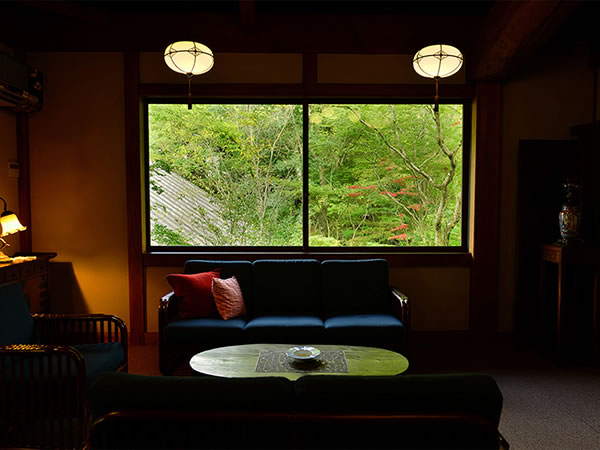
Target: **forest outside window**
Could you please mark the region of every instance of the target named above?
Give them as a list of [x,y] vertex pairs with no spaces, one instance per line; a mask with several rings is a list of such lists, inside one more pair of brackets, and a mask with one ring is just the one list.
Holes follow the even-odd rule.
[[195,104],[190,111],[182,104],[152,103],[147,104],[147,224],[149,231],[148,246],[153,251],[200,251],[208,248],[250,250],[258,248],[312,250],[367,249],[371,251],[418,250],[461,250],[466,247],[465,210],[462,199],[466,192],[466,175],[463,171],[465,109],[463,104],[443,104],[437,113],[430,104],[346,103],[287,103]]

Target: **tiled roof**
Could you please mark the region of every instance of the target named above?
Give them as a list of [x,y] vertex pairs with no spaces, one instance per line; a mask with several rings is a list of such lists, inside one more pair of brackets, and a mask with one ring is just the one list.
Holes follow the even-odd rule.
[[[151,175],[151,181],[157,185],[163,191],[159,193],[150,188],[151,223],[158,223],[179,234],[192,245],[214,245],[214,241],[210,239],[211,232],[207,229],[206,221],[222,229],[225,224],[218,213],[219,207],[211,199],[209,195],[197,186],[174,173],[168,173],[161,170],[156,170]],[[161,245],[153,241],[152,245]]]

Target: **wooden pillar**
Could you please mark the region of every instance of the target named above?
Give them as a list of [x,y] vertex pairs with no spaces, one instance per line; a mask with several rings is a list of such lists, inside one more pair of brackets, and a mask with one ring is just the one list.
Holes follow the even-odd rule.
[[471,187],[472,193],[470,249],[473,257],[470,284],[470,329],[475,336],[490,337],[496,332],[498,320],[498,259],[500,186],[502,95],[502,87],[500,83],[492,82],[479,82],[476,87],[474,106],[473,148],[471,166],[473,175]]
[[139,55],[134,52],[125,52],[124,57],[124,86],[126,138],[126,169],[127,179],[126,184],[127,210],[129,287],[129,309],[130,313],[129,328],[129,343],[134,344],[144,344],[145,318],[144,281],[144,272],[142,262],[142,221],[141,188],[142,184],[141,175],[141,133],[140,120],[141,112],[139,90]]
[[19,233],[20,245],[20,253],[32,253],[32,229],[31,212],[30,189],[30,157],[29,134],[29,117],[28,113],[17,113],[16,118],[17,152],[17,159],[19,164],[18,197],[19,202],[18,215],[20,222],[27,227],[27,230]]

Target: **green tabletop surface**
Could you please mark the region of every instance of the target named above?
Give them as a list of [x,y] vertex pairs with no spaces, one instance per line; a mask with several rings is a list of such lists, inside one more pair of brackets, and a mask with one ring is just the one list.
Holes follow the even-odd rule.
[[189,364],[197,372],[204,374],[228,378],[249,377],[281,376],[295,381],[302,376],[315,374],[324,375],[380,375],[395,375],[406,371],[409,365],[408,360],[401,354],[388,350],[373,347],[309,344],[323,351],[343,351],[347,362],[347,373],[326,373],[310,370],[310,366],[300,366],[303,370],[299,372],[290,371],[262,372],[257,372],[256,368],[259,355],[261,351],[271,351],[284,352],[295,344],[249,344],[242,345],[215,348],[197,354],[192,357]]

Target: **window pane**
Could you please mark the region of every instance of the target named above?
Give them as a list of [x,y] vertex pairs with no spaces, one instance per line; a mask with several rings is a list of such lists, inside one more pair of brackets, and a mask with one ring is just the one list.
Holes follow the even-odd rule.
[[434,112],[431,105],[349,104],[312,104],[309,110],[309,224],[309,246],[363,246],[367,247],[432,246],[461,246],[463,105],[440,105],[439,112]]
[[298,105],[222,104],[196,105],[190,110],[183,104],[150,104],[148,108],[149,143],[149,204],[151,244],[165,246],[279,246],[302,245],[302,107]]

